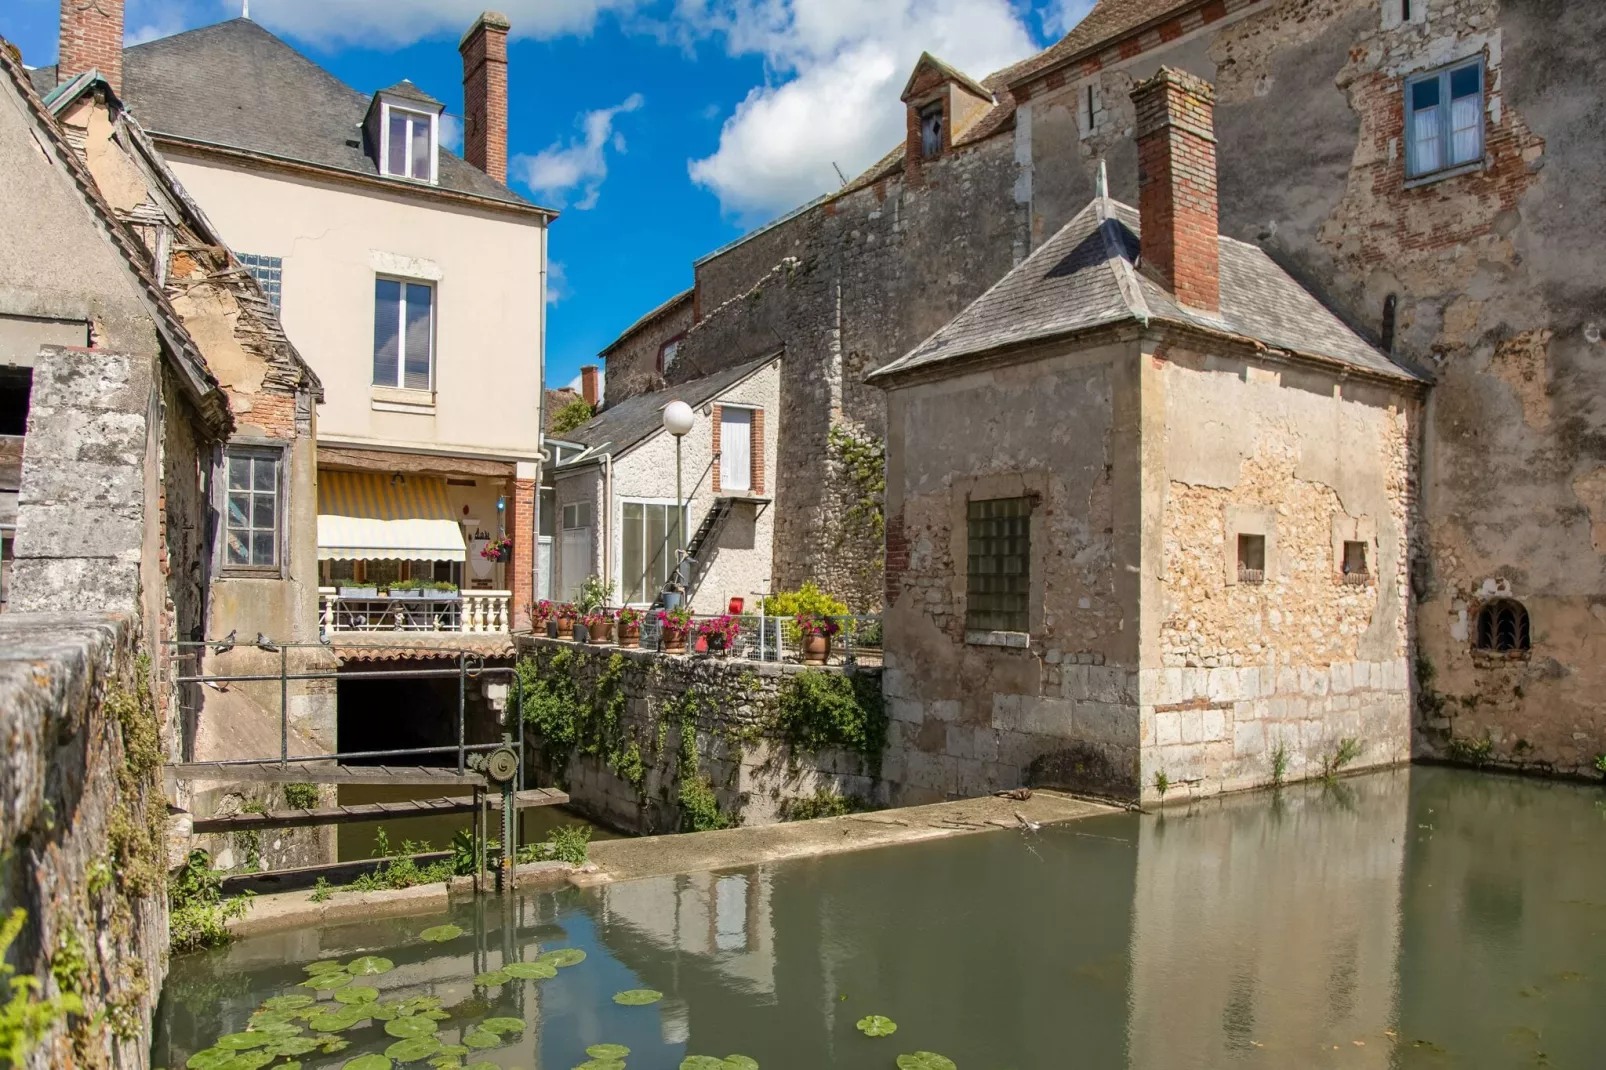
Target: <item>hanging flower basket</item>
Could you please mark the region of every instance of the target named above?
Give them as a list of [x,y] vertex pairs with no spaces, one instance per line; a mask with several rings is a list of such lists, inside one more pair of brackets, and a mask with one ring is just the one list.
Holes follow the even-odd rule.
[[489,541],[480,551],[480,557],[492,562],[502,562],[510,559],[512,550],[512,538],[506,535],[501,535]]

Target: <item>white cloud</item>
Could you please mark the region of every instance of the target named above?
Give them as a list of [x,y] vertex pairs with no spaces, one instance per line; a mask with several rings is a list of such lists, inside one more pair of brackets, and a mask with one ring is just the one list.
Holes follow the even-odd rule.
[[546,295],[546,302],[550,305],[556,304],[569,295],[565,269],[561,262],[549,259],[547,266]]
[[904,136],[905,116],[899,94],[921,51],[927,51],[979,79],[1037,50],[1022,16],[1009,0],[678,0],[677,12],[689,32],[721,38],[732,55],[758,54],[779,81],[754,88],[725,122],[717,151],[690,164],[691,178],[717,194],[726,210],[750,217],[788,209],[840,184],[833,163],[851,178],[893,148]]
[[640,109],[645,100],[637,92],[618,105],[584,113],[576,120],[582,131],[581,136],[566,142],[556,142],[534,155],[518,154],[510,163],[511,172],[551,207],[564,208],[577,192],[571,206],[579,211],[595,207],[607,169],[607,152],[623,153],[626,147],[624,136],[613,129],[615,116]]
[[201,13],[188,11],[184,5],[156,3],[151,0],[138,0],[127,7],[125,14],[125,47],[130,47],[175,34],[189,28],[194,24],[196,18],[205,18]]
[[1049,36],[1057,38],[1067,33],[1079,23],[1093,8],[1096,0],[1053,0],[1041,14],[1044,32]]
[[461,118],[450,113],[444,112],[440,116],[438,134],[441,146],[452,152],[460,154],[463,142],[463,122]]
[[[372,47],[403,46],[431,36],[461,34],[486,7],[485,0],[388,0],[384,4],[369,0],[254,0],[250,16],[272,30],[288,32],[303,40],[327,46],[357,44]],[[629,15],[646,0],[503,0],[496,8],[507,15],[512,25],[511,35],[548,39],[568,34],[589,34],[602,14]]]

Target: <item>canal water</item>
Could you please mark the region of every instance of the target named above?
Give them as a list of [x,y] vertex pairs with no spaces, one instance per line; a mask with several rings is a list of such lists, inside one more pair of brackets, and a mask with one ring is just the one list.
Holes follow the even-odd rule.
[[[769,1070],[891,1070],[905,1053],[938,1052],[963,1070],[1254,1068],[1598,1068],[1606,1064],[1606,793],[1599,788],[1417,767],[1167,810],[1162,816],[1119,814],[1026,832],[1006,831],[783,864],[482,901],[444,916],[366,922],[243,940],[222,950],[174,959],[159,1015],[153,1066],[176,1068],[223,1036],[245,1029],[253,1011],[273,996],[320,993],[299,985],[310,962],[383,955],[395,969],[349,982],[378,989],[379,1010],[419,996],[441,1000],[438,1041],[483,1043],[463,1065],[559,1070],[586,1064],[588,1045],[625,1045],[631,1070],[675,1070],[687,1056],[747,1056]],[[335,1067],[398,1042],[383,1022],[364,1020],[333,1036],[350,1041],[340,1053],[300,1055],[302,1067]],[[474,978],[565,947],[586,953],[548,979]],[[869,1038],[854,1023],[872,1014],[892,1019],[896,1033]],[[664,993],[661,1002],[622,1007],[614,994],[642,988]],[[441,944],[420,939],[421,931],[451,921],[464,932]],[[604,1057],[591,1070],[618,1070]]]
[[[338,860],[344,862],[378,857],[382,855],[380,833],[392,851],[398,850],[407,842],[429,845],[419,850],[448,851],[458,830],[472,830],[474,816],[467,814],[449,815],[382,819],[336,826]],[[546,806],[522,810],[519,842],[525,844],[543,842],[555,828],[570,825],[590,826],[593,840],[617,838],[616,834],[563,807]],[[340,805],[411,801],[420,797],[420,788],[407,786],[365,785],[340,785],[338,801]],[[425,792],[432,798],[441,795],[469,797],[471,792]],[[500,836],[500,813],[493,815],[492,837]]]

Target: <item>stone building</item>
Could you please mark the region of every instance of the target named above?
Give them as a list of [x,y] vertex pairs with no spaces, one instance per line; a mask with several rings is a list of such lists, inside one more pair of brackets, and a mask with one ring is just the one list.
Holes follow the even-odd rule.
[[[618,605],[650,606],[675,572],[683,522],[687,551],[693,562],[687,569],[689,602],[697,613],[722,613],[735,597],[755,606],[757,595],[769,592],[776,519],[771,488],[783,442],[774,415],[779,406],[785,364],[776,355],[621,401],[563,437],[578,449],[553,468],[558,531],[555,592],[560,600],[571,600],[586,577],[601,576],[612,584]],[[676,509],[676,439],[663,428],[663,408],[676,399],[693,408],[694,424],[679,443],[683,513]]]
[[1174,783],[1209,793],[1318,770],[1357,740],[1357,764],[1388,764],[1409,758],[1408,565],[1415,487],[1411,473],[1425,381],[1358,337],[1256,247],[1217,235],[1212,90],[1194,77],[1164,69],[1134,90],[1144,179],[1138,213],[1097,190],[1092,202],[948,326],[869,378],[888,392],[886,691],[895,728],[887,773],[909,799],[979,794],[1030,782],[1154,797]]
[[856,534],[830,530],[834,502],[855,493],[829,455],[826,433],[835,420],[874,440],[884,432],[879,403],[856,390],[859,377],[908,351],[1044,242],[1087,204],[1102,160],[1114,198],[1136,199],[1138,164],[1130,89],[1166,63],[1215,84],[1221,169],[1220,233],[1261,247],[1352,328],[1403,363],[1431,371],[1436,383],[1423,418],[1421,521],[1412,561],[1417,754],[1574,774],[1588,773],[1606,744],[1599,661],[1588,654],[1606,627],[1606,493],[1596,405],[1603,301],[1597,226],[1606,197],[1600,115],[1592,108],[1606,65],[1594,43],[1606,27],[1606,6],[1531,0],[1103,0],[1054,47],[981,81],[995,103],[912,172],[902,145],[863,177],[695,264],[694,320],[676,354],[689,378],[786,339],[788,443],[778,493],[777,581],[837,577],[828,561],[814,571],[809,550]]

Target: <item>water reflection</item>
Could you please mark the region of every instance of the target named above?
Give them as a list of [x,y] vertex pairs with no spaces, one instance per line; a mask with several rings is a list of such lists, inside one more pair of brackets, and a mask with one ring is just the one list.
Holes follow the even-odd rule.
[[[1606,1025],[1606,800],[1597,789],[1417,768],[1211,803],[1159,816],[1115,815],[1029,833],[1006,832],[731,872],[687,875],[482,903],[454,916],[472,934],[439,949],[417,943],[417,931],[441,919],[382,920],[258,939],[176,962],[164,1002],[155,1065],[175,1066],[220,1033],[239,1028],[259,1001],[300,979],[303,962],[375,952],[395,958],[394,995],[439,994],[459,1015],[516,1014],[531,1024],[516,1045],[483,1054],[497,1066],[564,1069],[585,1061],[584,1047],[604,1041],[632,1047],[631,1070],[670,1070],[687,1054],[749,1054],[767,1068],[886,1070],[900,1051],[941,1051],[965,1070],[1079,1067],[1166,1070],[1192,1067],[1441,1068],[1602,1066]],[[583,947],[591,957],[549,981],[475,990],[474,974],[557,945]],[[900,1025],[892,1038],[866,1039],[853,1026],[866,1014],[887,1015]],[[643,986],[667,994],[653,1007],[619,1008],[611,994]]]

